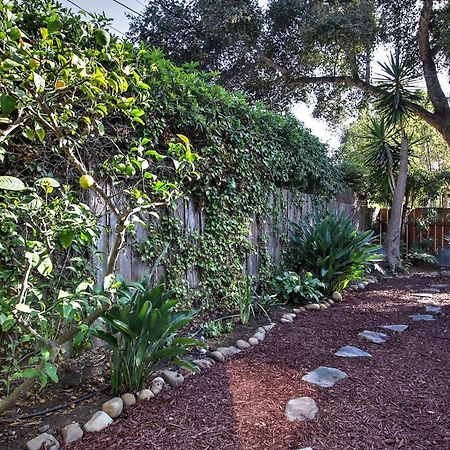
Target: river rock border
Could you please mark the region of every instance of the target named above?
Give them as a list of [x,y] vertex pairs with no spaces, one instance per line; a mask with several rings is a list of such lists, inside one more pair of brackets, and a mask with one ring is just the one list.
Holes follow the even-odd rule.
[[[169,370],[163,370],[151,382],[148,388],[143,389],[135,394],[127,392],[120,397],[114,397],[103,403],[100,410],[94,413],[90,419],[82,426],[78,423],[72,423],[61,429],[62,442],[65,446],[81,440],[86,433],[98,432],[111,425],[116,418],[120,417],[124,409],[140,402],[148,401],[157,395],[167,386],[174,388],[181,386],[185,378],[181,373]],[[258,327],[253,335],[247,340],[241,339],[237,340],[234,346],[226,347],[221,347],[209,352],[207,357],[192,361],[200,371],[211,368],[214,364],[224,362],[229,358],[241,352],[256,346],[265,340],[266,336],[277,324],[272,322],[266,325]],[[310,303],[293,309],[289,312],[284,313],[280,319],[281,324],[291,324],[297,316],[308,312],[325,310],[335,304],[344,301],[343,294],[334,291],[330,297],[318,303]],[[39,450],[43,447],[54,450],[60,449],[60,443],[55,437],[47,433],[42,433],[26,443],[26,450]],[[370,283],[378,283],[378,278],[369,276],[366,280],[349,285],[344,291],[355,291],[363,289]]]

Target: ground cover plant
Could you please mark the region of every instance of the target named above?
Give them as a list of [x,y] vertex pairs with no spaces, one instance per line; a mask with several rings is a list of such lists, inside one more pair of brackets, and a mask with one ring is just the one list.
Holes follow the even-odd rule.
[[277,291],[282,298],[287,302],[298,303],[319,303],[321,298],[323,298],[326,285],[317,278],[315,278],[311,272],[306,272],[301,275],[294,272],[284,272],[283,274],[276,277],[277,285]]

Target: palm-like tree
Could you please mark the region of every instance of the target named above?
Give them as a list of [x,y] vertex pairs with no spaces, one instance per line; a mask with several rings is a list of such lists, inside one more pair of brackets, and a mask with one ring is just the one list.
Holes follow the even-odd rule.
[[[400,243],[403,207],[408,171],[409,145],[405,129],[405,124],[408,117],[412,112],[409,107],[410,102],[419,102],[421,97],[417,90],[417,77],[414,65],[402,58],[397,50],[395,57],[391,54],[388,63],[381,64],[382,74],[377,78],[379,94],[374,104],[379,111],[382,118],[380,121],[373,121],[370,126],[371,134],[367,147],[368,153],[367,161],[371,166],[379,165],[381,173],[385,172],[392,194],[392,201],[389,221],[383,244],[386,254],[386,261],[393,271],[401,267],[400,250]],[[400,144],[395,143],[395,135],[400,136]],[[394,169],[398,165],[396,177]]]

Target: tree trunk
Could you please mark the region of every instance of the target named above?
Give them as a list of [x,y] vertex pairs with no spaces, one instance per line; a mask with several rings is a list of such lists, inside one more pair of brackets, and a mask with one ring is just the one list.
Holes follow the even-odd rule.
[[402,135],[399,172],[393,198],[388,225],[383,244],[386,254],[386,260],[389,267],[394,271],[398,270],[401,266],[400,249],[400,242],[402,225],[403,209],[403,202],[405,194],[408,171],[408,167],[409,145],[404,131],[402,128]]

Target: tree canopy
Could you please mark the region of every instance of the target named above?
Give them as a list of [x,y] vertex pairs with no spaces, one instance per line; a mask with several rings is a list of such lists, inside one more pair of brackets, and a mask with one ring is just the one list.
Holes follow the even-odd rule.
[[412,102],[410,106],[414,113],[433,126],[450,142],[450,107],[437,77],[438,70],[447,68],[449,63],[449,23],[450,7],[447,1],[435,0],[393,2],[389,0],[269,0],[266,7],[254,0],[196,0],[189,2],[178,0],[150,0],[143,17],[135,17],[131,22],[130,36],[136,41],[140,40],[160,48],[178,62],[198,61],[201,68],[220,71],[222,81],[226,86],[243,90],[253,98],[261,98],[279,107],[285,107],[292,102],[305,100],[314,92],[316,99],[315,115],[338,121],[351,107],[361,107],[370,95],[378,95],[383,89],[376,84],[374,63],[379,47],[394,46],[400,50],[425,80],[431,107],[427,108],[422,103]]

